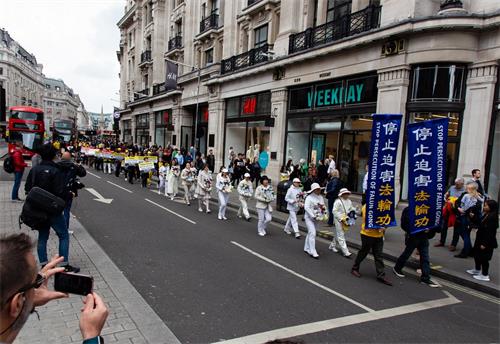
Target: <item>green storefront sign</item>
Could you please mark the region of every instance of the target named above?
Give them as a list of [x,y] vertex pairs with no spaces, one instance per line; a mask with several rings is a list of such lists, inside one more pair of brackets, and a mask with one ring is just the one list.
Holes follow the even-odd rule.
[[308,107],[310,108],[314,107],[331,106],[353,103],[357,103],[361,102],[364,88],[365,84],[358,84],[354,85],[350,85],[344,89],[344,86],[311,91],[307,93],[308,103]]

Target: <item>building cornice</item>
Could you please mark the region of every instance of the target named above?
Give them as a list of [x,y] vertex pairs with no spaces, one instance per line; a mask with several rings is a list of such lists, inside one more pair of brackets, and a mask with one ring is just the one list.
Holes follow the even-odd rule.
[[136,7],[136,4],[134,4],[124,15],[119,21],[116,25],[120,28],[125,27],[131,23],[129,22],[133,19],[133,15],[135,14]]

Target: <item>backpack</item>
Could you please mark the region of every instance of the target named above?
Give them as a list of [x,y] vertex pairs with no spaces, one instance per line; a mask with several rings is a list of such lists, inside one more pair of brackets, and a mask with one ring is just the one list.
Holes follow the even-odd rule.
[[21,224],[25,224],[32,229],[35,230],[45,227],[49,224],[50,218],[48,214],[44,211],[42,211],[33,206],[30,202],[25,202],[23,206],[21,214],[19,216],[19,226],[21,229]]
[[4,161],[3,167],[5,172],[10,174],[13,173],[14,173],[15,169],[13,156],[9,154],[7,158]]

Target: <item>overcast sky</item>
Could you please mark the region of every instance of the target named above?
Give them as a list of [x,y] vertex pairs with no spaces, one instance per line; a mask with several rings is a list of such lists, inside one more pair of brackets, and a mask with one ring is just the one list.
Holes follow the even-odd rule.
[[0,0],[0,26],[8,31],[12,38],[19,42],[26,50],[36,56],[38,63],[43,64],[43,71],[46,76],[64,80],[66,84],[79,94],[87,110],[94,112],[100,112],[102,103],[105,112],[112,112],[114,106],[120,105],[110,99],[118,100],[119,82],[119,65],[116,55],[118,49],[120,35],[116,24],[124,13],[125,0]]

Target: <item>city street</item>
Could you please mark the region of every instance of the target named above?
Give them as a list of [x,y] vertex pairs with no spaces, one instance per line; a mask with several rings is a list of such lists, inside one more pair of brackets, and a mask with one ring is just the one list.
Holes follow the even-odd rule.
[[[229,211],[229,221],[217,221],[216,205],[212,205],[212,214],[199,213],[196,206],[188,207],[179,200],[171,201],[137,184],[131,185],[113,176],[91,171],[84,180],[87,188],[74,203],[72,211],[181,342],[198,343],[222,341],[243,337],[234,343],[261,342],[275,338],[295,337],[308,343],[325,342],[498,342],[498,300],[467,289],[463,292],[448,288],[433,289],[421,284],[413,277],[398,279],[386,268],[388,277],[395,283],[392,288],[375,281],[374,263],[368,259],[361,268],[362,278],[358,279],[349,273],[352,261],[328,251],[325,242],[318,242],[320,260],[313,260],[303,252],[303,240],[299,241],[283,234],[281,226],[270,224],[270,236],[262,238],[256,235],[256,218],[248,223],[237,218],[234,211]],[[104,198],[97,202],[96,192],[88,192],[93,189]]]

